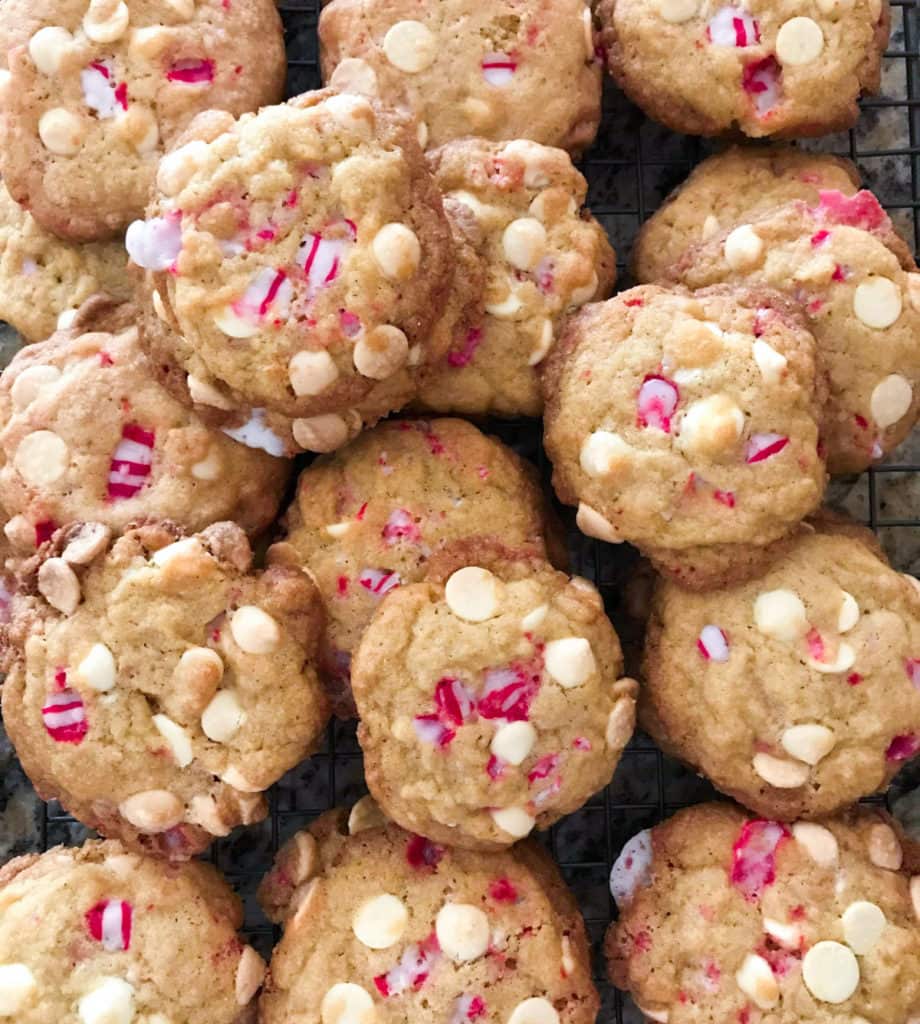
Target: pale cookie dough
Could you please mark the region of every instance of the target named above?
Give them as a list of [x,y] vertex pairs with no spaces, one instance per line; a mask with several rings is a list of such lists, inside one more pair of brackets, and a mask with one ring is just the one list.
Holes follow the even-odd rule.
[[816,823],[801,822],[791,825],[748,818],[734,805],[710,803],[683,810],[649,832],[638,833],[627,843],[611,871],[611,890],[619,908],[619,920],[609,928],[604,946],[612,982],[630,994],[647,1020],[667,1024],[708,1021],[750,1024],[760,1021],[809,1024],[912,1024],[920,1011],[920,849],[899,835],[892,821],[881,811],[864,808]]
[[23,856],[8,862],[0,871],[0,1018],[26,1024],[242,1024],[253,1013],[266,967],[258,953],[236,934],[243,922],[242,904],[219,874],[210,864],[170,865],[132,853],[117,842],[90,841],[77,848],[56,847],[43,854]]
[[351,658],[363,632],[384,595],[398,585],[418,582],[425,576],[430,558],[451,543],[477,537],[499,540],[511,547],[541,555],[548,551],[553,562],[565,562],[555,521],[551,519],[533,467],[497,440],[483,434],[471,424],[458,419],[391,420],[362,435],[335,455],[320,457],[300,475],[295,499],[285,515],[286,538],[269,548],[269,562],[307,568],[322,593],[328,614],[320,666],[339,713],[353,714],[349,681]]
[[600,1004],[591,979],[590,952],[583,922],[574,899],[549,856],[535,843],[525,841],[511,850],[487,854],[443,847],[386,822],[368,797],[348,810],[331,810],[282,847],[258,894],[269,918],[284,922],[284,935],[275,950],[259,1008],[261,1024],[435,1024],[593,1024]]
[[746,575],[771,544],[789,534],[820,502],[827,476],[818,447],[818,423],[825,387],[816,369],[814,340],[797,313],[775,293],[766,290],[720,288],[695,294],[646,284],[584,309],[571,319],[543,369],[546,394],[545,447],[554,465],[553,484],[562,502],[578,506],[577,524],[584,534],[613,543],[628,541],[641,548],[659,568],[692,587],[706,587]]
[[144,209],[162,153],[200,110],[222,109],[236,116],[281,99],[286,67],[281,21],[272,0],[5,0],[0,9],[0,52],[7,71],[0,73],[0,162],[5,183],[14,199],[27,207],[40,225],[65,239],[87,241],[115,236]]
[[332,0],[324,7],[319,21],[320,57],[325,83],[340,90],[361,93],[410,110],[418,118],[421,143],[435,147],[461,137],[478,136],[496,140],[526,138],[579,153],[593,142],[601,115],[601,64],[596,54],[595,31],[585,0],[445,0],[423,5],[414,0]]
[[414,395],[417,370],[443,353],[430,333],[449,290],[452,273],[450,231],[438,192],[407,120],[360,96],[326,92],[310,93],[235,121],[216,112],[199,118],[158,168],[156,193],[146,219],[130,226],[125,243],[134,262],[147,269],[153,310],[167,325],[144,338],[156,361],[182,370],[185,401],[223,421],[234,438],[272,452],[331,451],[356,434],[364,423],[401,407]]
[[791,138],[822,135],[850,128],[857,121],[859,95],[879,91],[881,59],[888,41],[890,22],[889,0],[694,0],[599,0],[595,11],[601,25],[600,37],[608,69],[622,89],[649,115],[675,131],[700,135],[717,135],[738,130],[751,137]]
[[260,820],[267,813],[263,791],[311,752],[327,721],[328,707],[313,666],[322,623],[321,600],[306,574],[280,566],[261,572],[251,571],[252,555],[244,533],[233,523],[220,523],[187,538],[168,522],[136,527],[109,546],[103,526],[86,522],[60,531],[21,574],[21,593],[13,599],[11,625],[0,634],[0,652],[7,674],[3,689],[3,721],[26,772],[45,799],[57,798],[81,822],[132,847],[176,860],[189,859],[236,826]]
[[634,244],[632,255],[633,275],[639,283],[659,281],[689,247],[796,198],[817,204],[820,190],[837,190],[849,196],[858,190],[860,182],[859,172],[852,162],[838,157],[781,146],[734,146],[700,163],[687,179],[668,196],[662,205],[643,226]]
[[799,305],[817,342],[819,355],[829,378],[830,394],[820,428],[830,473],[856,473],[885,458],[909,433],[920,412],[920,276],[904,241],[895,232],[887,215],[872,194],[864,190],[849,198],[832,190],[822,192],[816,206],[797,200],[691,248],[669,273],[691,289],[724,283],[774,287]]
[[806,532],[767,573],[746,583],[705,594],[691,593],[672,582],[658,581],[646,638],[640,720],[662,747],[701,770],[723,791],[763,815],[787,819],[831,813],[885,787],[901,767],[920,751],[920,592],[915,581],[892,570],[869,548],[848,536]]
[[423,582],[400,587],[386,597],[365,632],[352,664],[352,683],[360,720],[358,737],[364,752],[367,784],[385,812],[401,824],[435,841],[480,850],[502,848],[580,808],[591,795],[608,783],[634,728],[636,681],[620,677],[623,665],[618,639],[604,612],[600,595],[589,581],[553,570],[550,564],[471,542],[444,554]]
[[587,302],[607,298],[615,281],[615,256],[603,228],[584,207],[588,184],[564,152],[519,139],[505,144],[473,139],[452,143],[429,154],[429,164],[445,199],[445,208],[458,240],[472,248],[483,271],[478,300],[471,308],[464,301],[471,284],[467,275],[455,275],[455,286],[463,296],[449,307],[438,329],[450,332],[449,350],[422,375],[419,404],[434,411],[479,415],[538,416],[543,410],[537,370],[555,342],[563,316]]
[[276,516],[289,475],[289,463],[237,443],[207,426],[166,392],[137,343],[136,310],[129,306],[114,308],[105,300],[93,300],[80,311],[73,326],[19,352],[0,378],[0,502],[6,514],[5,534],[19,551],[31,551],[61,525],[78,520],[96,520],[117,532],[138,519],[170,519],[193,531],[223,519],[235,519],[250,535],[263,531]]

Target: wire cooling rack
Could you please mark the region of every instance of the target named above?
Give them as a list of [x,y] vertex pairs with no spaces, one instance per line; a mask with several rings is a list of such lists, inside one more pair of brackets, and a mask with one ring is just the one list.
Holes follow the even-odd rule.
[[[711,786],[663,754],[640,733],[626,750],[611,786],[544,836],[580,904],[597,954],[605,928],[616,912],[606,884],[611,863],[628,837],[685,806],[714,796]],[[865,101],[860,122],[852,131],[809,143],[810,147],[851,157],[916,251],[920,246],[920,125],[919,0],[892,0],[893,34],[884,64],[882,95]],[[627,283],[624,264],[639,225],[712,147],[710,143],[674,134],[647,120],[608,84],[599,139],[581,166],[590,183],[589,204],[611,237],[620,258],[621,283]],[[247,934],[266,957],[278,935],[260,913],[253,894],[280,843],[327,808],[357,800],[365,791],[361,756],[352,723],[334,723],[318,753],[286,776],[270,793],[271,812],[266,821],[216,842],[209,856],[238,889],[245,902]],[[833,485],[830,501],[876,530],[895,567],[920,575],[920,431],[883,466]],[[635,560],[628,550],[600,545],[578,534],[568,511],[561,510],[569,532],[573,570],[596,581],[622,636],[622,591]],[[280,5],[286,29],[289,64],[288,89],[291,95],[319,86],[316,26],[320,0],[285,0]],[[52,802],[38,813],[34,835],[27,831],[14,845],[17,850],[81,842],[87,831]],[[548,466],[541,448],[539,422],[492,422],[485,427],[538,464],[548,482]],[[605,982],[601,957],[596,955],[596,975],[602,997],[601,1024],[632,1024],[642,1019],[630,1001]],[[18,769],[12,761],[5,774],[6,806],[0,808],[9,821],[16,796],[10,797]],[[920,768],[909,778],[903,772],[888,795],[889,802],[920,783]]]

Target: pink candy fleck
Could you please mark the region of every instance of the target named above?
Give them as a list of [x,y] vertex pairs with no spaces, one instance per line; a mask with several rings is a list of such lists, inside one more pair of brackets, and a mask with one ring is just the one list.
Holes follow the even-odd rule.
[[166,76],[169,81],[187,84],[199,84],[214,81],[214,61],[207,59],[182,59],[173,63],[168,71]]
[[351,339],[356,337],[361,333],[362,327],[362,323],[360,319],[357,315],[346,310],[342,309],[339,313],[340,326],[344,336]]
[[35,534],[35,544],[36,548],[40,546],[52,537],[58,526],[55,521],[50,519],[41,521],[35,524],[34,530]]
[[509,54],[497,52],[490,52],[485,55],[481,63],[482,73],[488,84],[495,86],[504,86],[511,81],[518,67],[518,62]]
[[830,231],[823,229],[811,236],[811,242],[812,246],[816,247],[826,242],[830,235]]
[[806,641],[810,657],[815,661],[824,662],[827,655],[826,646],[822,636],[816,629],[811,628],[806,635]]
[[747,464],[755,464],[766,460],[782,451],[789,444],[789,438],[775,433],[759,433],[752,436],[748,443],[745,456]]
[[394,571],[384,569],[366,568],[361,571],[358,580],[359,584],[376,597],[382,597],[391,590],[399,586],[402,582],[400,576]]
[[421,531],[415,520],[407,510],[400,508],[392,511],[381,532],[382,536],[388,545],[392,545],[404,539],[412,543],[418,543],[421,539]]
[[381,996],[385,998],[401,994],[408,989],[417,991],[425,984],[435,963],[440,955],[440,948],[435,934],[433,932],[424,942],[408,946],[397,964],[387,973],[373,977],[374,984]]
[[492,753],[489,758],[486,765],[486,774],[494,781],[502,777],[504,773],[507,763],[503,761]]
[[547,778],[558,767],[560,760],[560,754],[553,753],[545,755],[540,758],[528,774],[528,781],[532,784],[537,781]]
[[729,660],[730,648],[729,642],[724,632],[719,626],[709,624],[703,627],[696,642],[698,650],[704,659],[716,662],[725,662]]
[[888,221],[887,215],[872,192],[862,189],[850,197],[837,190],[821,190],[819,194],[818,215],[825,219],[834,223],[847,225],[870,231],[880,228]]
[[755,110],[761,116],[768,114],[777,104],[781,97],[781,68],[773,56],[768,56],[762,59],[746,64],[743,70],[741,85],[743,90],[753,98]]
[[483,339],[483,331],[479,328],[470,328],[467,333],[462,348],[448,352],[447,357],[448,364],[454,368],[461,368],[469,364],[473,358],[476,351]]
[[108,499],[112,501],[134,497],[143,489],[151,472],[152,467],[155,433],[134,423],[123,425],[121,438],[110,461],[107,488]]
[[516,888],[512,882],[506,877],[502,877],[493,881],[489,887],[489,896],[497,902],[502,902],[513,903],[518,901],[518,893]]
[[713,499],[729,508],[735,508],[736,500],[734,492],[715,489],[713,492]]
[[730,875],[731,883],[737,887],[749,901],[756,901],[761,897],[763,890],[775,881],[776,873],[775,857],[778,847],[790,834],[785,826],[776,822],[764,820],[749,820],[744,825],[733,847],[733,859]]
[[427,869],[436,870],[437,866],[443,857],[445,852],[444,848],[419,835],[412,835],[407,843],[406,858],[411,867],[418,869]]
[[82,742],[88,730],[84,703],[79,693],[73,689],[65,688],[49,696],[41,711],[44,725],[51,738],[57,742],[78,744]]
[[579,736],[574,739],[572,745],[574,749],[586,752],[592,750],[592,743],[587,737]]
[[133,909],[131,904],[120,900],[103,900],[93,906],[85,915],[88,930],[91,936],[103,945],[104,949],[109,952],[124,951],[130,949]]
[[905,671],[908,679],[915,689],[920,690],[920,658],[909,658],[905,660]]
[[677,386],[669,380],[659,375],[647,375],[639,390],[637,400],[637,426],[651,428],[670,433],[671,419],[679,401],[679,392]]
[[886,759],[890,761],[902,761],[914,757],[920,750],[920,737],[915,734],[904,734],[893,737],[886,751]]

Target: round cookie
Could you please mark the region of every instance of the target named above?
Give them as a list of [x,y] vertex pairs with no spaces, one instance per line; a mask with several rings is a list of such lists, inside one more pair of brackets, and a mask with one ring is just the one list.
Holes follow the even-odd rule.
[[19,550],[31,551],[59,526],[77,520],[97,520],[118,533],[136,519],[170,519],[194,531],[222,519],[234,518],[250,535],[264,530],[276,515],[289,475],[288,463],[240,445],[205,424],[164,390],[139,346],[135,309],[129,305],[115,308],[102,299],[85,305],[72,326],[20,351],[0,377],[0,501],[9,519],[4,532]]
[[117,300],[126,301],[132,297],[133,287],[126,272],[127,254],[120,242],[92,243],[80,246],[63,241],[40,227],[32,216],[12,199],[0,181],[0,318],[11,324],[28,341],[35,342],[47,339],[59,326],[66,326],[82,303],[96,293],[102,292]]
[[414,394],[416,370],[438,354],[429,335],[452,279],[450,232],[439,195],[406,119],[362,97],[324,92],[309,93],[234,122],[228,115],[204,114],[158,167],[158,191],[145,220],[131,224],[125,241],[133,261],[148,270],[154,309],[169,327],[147,342],[160,362],[178,366],[186,375],[186,400],[224,418],[237,439],[279,452],[331,451],[359,431],[368,406],[381,406],[373,419],[401,406]]
[[584,207],[588,184],[564,152],[521,140],[499,143],[470,139],[451,143],[429,154],[428,158],[456,235],[472,248],[482,269],[481,290],[472,309],[465,300],[472,283],[465,274],[454,277],[462,298],[448,309],[441,327],[450,333],[450,348],[422,377],[418,401],[429,410],[477,415],[539,416],[542,406],[537,369],[554,342],[563,315],[589,301],[607,298],[615,281],[615,255],[603,229]]
[[115,236],[144,211],[160,156],[199,111],[217,108],[238,115],[281,99],[286,69],[282,26],[273,0],[130,0],[9,0],[0,7],[0,48],[9,70],[0,76],[0,169],[12,197],[27,207],[41,226],[64,238],[82,242]]
[[236,934],[243,922],[242,905],[215,868],[202,862],[171,866],[127,851],[118,842],[91,841],[78,848],[56,847],[43,854],[18,857],[0,869],[0,1015],[21,1024],[169,1024],[237,1024],[254,1011],[265,968],[262,958]]
[[597,57],[591,13],[583,0],[495,0],[485,5],[469,0],[444,0],[423,6],[412,0],[332,0],[323,8],[319,22],[320,58],[325,83],[341,90],[366,94],[411,111],[419,121],[420,141],[433,147],[471,135],[497,140],[526,138],[579,153],[594,141],[601,114],[601,66]]
[[904,1024],[917,1018],[920,1004],[920,850],[899,836],[886,814],[863,807],[839,817],[790,825],[749,818],[733,805],[712,803],[687,808],[652,830],[639,833],[626,844],[611,873],[611,889],[619,907],[619,918],[606,934],[605,949],[612,982],[630,994],[647,1020],[677,1024],[699,1021],[795,1021],[804,1024]]
[[920,752],[920,592],[915,581],[888,568],[870,548],[848,536],[807,533],[798,538],[766,574],[742,584],[704,594],[692,593],[668,581],[658,581],[646,637],[640,721],[660,745],[704,773],[723,791],[764,816],[788,819],[829,814],[885,787],[907,760]]
[[397,588],[386,597],[365,631],[352,665],[352,683],[360,720],[358,735],[364,754],[367,785],[383,809],[395,821],[436,841],[471,849],[501,848],[579,808],[609,781],[634,728],[636,682],[621,676],[623,662],[619,644],[595,586],[580,577],[570,578],[543,561],[471,541],[448,552],[432,566],[426,581]]
[[351,656],[382,597],[396,585],[421,581],[431,558],[447,545],[474,537],[499,539],[518,550],[526,549],[561,563],[565,558],[532,466],[499,441],[481,433],[475,426],[460,419],[390,420],[365,433],[336,454],[318,458],[300,476],[296,496],[285,516],[286,539],[269,548],[269,562],[303,567],[309,571],[325,600],[327,619],[321,666],[339,712],[353,713],[349,682]]
[[98,523],[82,523],[60,531],[22,571],[20,594],[13,598],[11,623],[2,634],[4,723],[25,770],[45,799],[57,798],[80,821],[133,847],[178,860],[188,859],[237,825],[259,820],[267,813],[263,791],[310,753],[328,719],[327,703],[312,665],[323,621],[319,594],[306,575],[290,567],[251,572],[252,555],[244,533],[233,523],[220,523],[187,538],[168,522],[135,527],[109,546],[107,530]]
[[384,820],[368,797],[350,809],[328,812],[282,847],[258,894],[270,918],[285,921],[283,938],[275,949],[259,1009],[261,1024],[286,1024],[294,1019],[312,1024],[432,1024],[473,1021],[515,1024],[593,1024],[600,1004],[591,980],[590,953],[583,922],[573,898],[549,856],[536,843],[525,842],[508,851],[486,854],[439,846]]
[[717,135],[738,130],[751,137],[791,138],[824,135],[851,127],[857,121],[859,95],[879,91],[881,59],[888,41],[890,22],[889,0],[749,0],[734,4],[716,0],[599,0],[596,9],[608,69],[625,93],[650,116],[675,131],[699,135]]
[[690,249],[672,269],[671,276],[692,289],[725,283],[772,287],[798,303],[817,342],[819,356],[829,379],[829,398],[822,418],[821,435],[830,473],[855,473],[882,459],[908,435],[920,412],[920,276],[907,248],[873,195],[864,190],[849,198],[835,191],[822,191],[817,206],[797,200]]
[[642,226],[632,251],[633,275],[640,284],[661,280],[688,248],[746,220],[760,216],[796,198],[817,204],[820,190],[835,190],[850,196],[859,189],[859,172],[852,162],[835,156],[778,146],[733,146],[698,165],[687,179],[670,194],[659,209]]
[[553,483],[561,501],[578,505],[577,525],[586,534],[611,543],[630,541],[647,553],[659,569],[694,587],[710,586],[748,574],[770,545],[789,534],[821,500],[826,478],[823,460],[816,446],[824,382],[816,373],[814,341],[799,317],[778,295],[765,289],[714,289],[694,294],[646,284],[584,309],[571,319],[545,365],[543,381],[547,397],[544,445],[554,465]]

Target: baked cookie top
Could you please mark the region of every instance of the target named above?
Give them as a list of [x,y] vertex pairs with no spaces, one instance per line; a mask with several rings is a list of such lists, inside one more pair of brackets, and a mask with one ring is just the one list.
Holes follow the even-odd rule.
[[240,902],[213,866],[198,862],[174,866],[129,852],[117,842],[90,841],[77,848],[56,847],[43,854],[18,857],[0,869],[0,1013],[20,1024],[129,1024],[133,1022],[200,1024],[234,1024],[252,1010],[266,967],[256,951],[236,935],[243,919]]
[[817,449],[819,411],[824,388],[816,370],[813,339],[797,314],[770,291],[719,289],[693,294],[646,284],[586,308],[572,318],[543,368],[546,393],[545,445],[554,465],[554,487],[563,502],[579,505],[578,524],[584,533],[610,542],[631,541],[655,558],[718,545],[765,545],[786,534],[820,502],[825,480],[824,463]]
[[888,0],[747,0],[734,4],[716,0],[600,0],[595,11],[601,26],[600,38],[609,70],[620,86],[647,113],[673,130],[690,134],[717,135],[738,129],[750,137],[773,136],[783,138],[823,135],[849,128],[858,118],[857,100],[862,92],[874,93],[879,89],[881,59],[889,36],[890,16]]
[[474,425],[458,419],[390,420],[363,434],[335,455],[320,457],[301,473],[295,497],[285,516],[286,538],[269,548],[269,562],[307,568],[322,593],[328,613],[321,666],[343,712],[350,709],[349,672],[351,657],[380,600],[394,587],[422,580],[431,558],[452,543],[476,537],[497,539],[514,548],[557,557],[557,546],[534,468],[496,439],[483,435]]
[[48,341],[22,348],[0,378],[0,501],[9,519],[4,530],[19,551],[32,551],[59,526],[78,520],[95,520],[118,532],[137,519],[171,519],[194,531],[221,519],[234,518],[251,535],[264,529],[276,515],[289,474],[288,463],[239,444],[206,425],[165,391],[139,346],[134,307],[112,308],[106,301],[94,301],[83,309],[72,327],[55,333]]
[[840,817],[790,825],[749,818],[734,805],[713,803],[682,810],[660,826],[630,839],[611,872],[611,889],[619,907],[619,920],[609,929],[605,945],[612,982],[630,993],[648,1020],[682,1024],[701,1019],[725,1021],[877,1022],[881,1024],[904,1024],[920,1011],[920,858],[916,845],[903,840],[883,812],[862,807]]
[[601,65],[597,58],[591,13],[583,0],[496,0],[484,5],[467,0],[445,0],[424,6],[410,0],[333,0],[324,7],[319,22],[320,58],[325,82],[335,88],[381,98],[385,102],[408,109],[419,119],[422,144],[435,147],[461,137],[478,136],[496,140],[524,138],[579,153],[594,140],[601,114]]
[[703,594],[693,593],[665,580],[657,584],[646,640],[640,718],[647,729],[670,751],[704,772],[719,788],[761,814],[787,819],[831,813],[885,786],[908,759],[920,752],[920,589],[915,581],[888,568],[871,548],[847,536],[808,533],[801,536],[765,575],[746,583]]
[[46,800],[55,797],[82,822],[131,846],[183,861],[204,849],[213,837],[265,816],[264,790],[310,753],[326,722],[329,710],[312,664],[322,625],[321,599],[309,579],[295,569],[278,567],[254,573],[246,535],[233,523],[220,523],[187,538],[168,522],[135,527],[108,547],[108,532],[101,524],[87,523],[60,530],[21,574],[22,593],[12,599],[12,621],[0,638],[7,671],[3,692],[4,723],[26,771]]
[[367,797],[350,809],[328,812],[283,846],[258,892],[268,916],[286,922],[283,936],[275,951],[259,1010],[264,1024],[281,1024],[294,1018],[307,1024],[346,1024],[357,1019],[367,1024],[433,1024],[444,1021],[509,1022],[513,1024],[593,1024],[600,1002],[591,981],[590,953],[582,920],[573,898],[548,855],[534,843],[524,842],[510,850],[485,854],[440,846],[387,822]]
[[190,401],[218,409],[269,410],[289,419],[284,446],[326,451],[344,442],[349,432],[345,415],[379,387],[399,385],[403,404],[414,391],[412,373],[432,356],[429,333],[451,281],[450,233],[438,193],[407,121],[364,97],[323,92],[311,93],[234,122],[228,115],[204,114],[158,167],[156,194],[146,218],[131,225],[125,241],[134,262],[148,269],[154,308],[171,328],[172,360],[186,373]]
[[[565,152],[522,140],[500,143],[470,138],[449,144],[427,155],[456,237],[472,248],[481,267],[480,292],[473,308],[462,302],[448,308],[440,328],[450,334],[449,350],[423,374],[419,395],[420,405],[436,411],[484,415],[540,415],[542,402],[536,368],[547,355],[557,335],[562,316],[587,302],[608,297],[615,281],[615,255],[603,229],[584,207],[588,185]],[[464,296],[470,288],[469,276],[457,274],[454,285]]]
[[352,683],[360,720],[358,735],[364,753],[367,784],[385,812],[399,823],[436,841],[473,849],[499,849],[577,809],[608,782],[634,727],[636,682],[620,676],[623,665],[619,643],[595,586],[581,578],[570,578],[541,560],[486,550],[482,543],[470,542],[444,555],[425,581],[398,588],[386,597],[365,631],[352,665]]
[[733,146],[705,160],[666,199],[663,204],[643,225],[633,246],[632,257],[634,277],[643,283],[661,280],[688,248],[742,222],[758,217],[796,198],[816,205],[821,190],[835,190],[850,196],[858,190],[860,182],[859,171],[850,161],[823,153],[815,153],[784,146]]
[[726,282],[775,288],[793,299],[804,312],[829,380],[830,395],[822,418],[821,435],[831,473],[855,473],[884,458],[909,434],[920,409],[920,278],[904,241],[896,234],[887,215],[872,194],[864,190],[849,198],[833,190],[822,192],[816,206],[797,200],[691,248],[671,270],[672,277],[693,289]]
[[86,241],[114,236],[144,211],[160,155],[200,110],[225,109],[235,116],[281,99],[286,68],[281,22],[273,0],[129,0],[11,0],[0,9],[0,52],[8,69],[0,93],[0,162],[3,178],[14,199],[27,206],[41,226],[67,239]]

